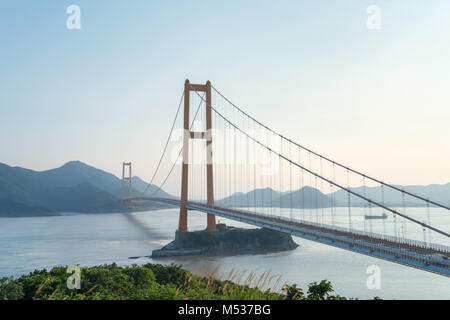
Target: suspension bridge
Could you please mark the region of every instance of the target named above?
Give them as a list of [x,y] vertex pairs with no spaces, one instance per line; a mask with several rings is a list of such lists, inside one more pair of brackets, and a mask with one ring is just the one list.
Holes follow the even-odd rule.
[[[188,232],[188,211],[198,211],[206,214],[207,230],[216,231],[216,216],[260,227],[276,230],[309,240],[446,276],[450,276],[449,217],[450,205],[429,199],[398,186],[390,184],[347,166],[292,140],[259,121],[232,102],[208,81],[204,84],[191,84],[187,79],[169,135],[155,171],[145,191],[138,197],[129,197],[127,201],[151,201],[180,206],[178,232]],[[182,145],[167,162],[169,146],[184,102],[184,116],[182,120]],[[157,195],[171,178],[180,186],[179,197],[161,197]],[[148,189],[159,175],[162,182],[148,195]]]

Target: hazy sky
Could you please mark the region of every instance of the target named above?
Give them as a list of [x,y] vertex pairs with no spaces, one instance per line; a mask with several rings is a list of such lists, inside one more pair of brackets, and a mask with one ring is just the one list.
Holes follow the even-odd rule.
[[[402,184],[448,183],[450,179],[450,0],[343,1],[267,1],[263,0],[227,1],[110,1],[74,0],[33,1],[5,0],[0,2],[0,122],[0,162],[40,170],[56,167],[70,160],[79,160],[119,175],[122,161],[133,161],[134,173],[148,180],[157,162],[177,106],[185,78],[202,83],[208,80],[251,114],[295,140],[346,164],[393,183]],[[66,7],[76,3],[81,9],[81,30],[68,30]],[[366,26],[368,5],[378,5],[381,10],[381,30],[369,30]]]

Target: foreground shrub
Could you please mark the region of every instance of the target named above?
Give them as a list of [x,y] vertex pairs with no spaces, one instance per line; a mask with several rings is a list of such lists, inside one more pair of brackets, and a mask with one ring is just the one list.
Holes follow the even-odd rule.
[[[17,279],[7,278],[0,279],[0,299],[17,300],[23,299],[28,300],[58,300],[62,299],[81,300],[148,300],[201,299],[218,300],[225,299],[248,300],[278,300],[282,299],[293,300],[308,300],[345,299],[341,297],[332,295],[333,289],[329,281],[323,280],[318,283],[310,283],[306,297],[302,290],[295,285],[287,285],[279,292],[275,292],[270,289],[263,290],[264,285],[268,283],[267,280],[275,277],[267,273],[257,277],[251,272],[243,283],[239,284],[229,280],[223,281],[215,279],[213,275],[206,277],[197,276],[175,265],[165,266],[157,264],[147,264],[143,266],[120,267],[115,264],[81,268],[81,289],[71,289],[67,288],[67,280],[70,275],[67,272],[67,267],[56,267],[50,270],[38,270]],[[279,277],[276,283],[281,282]]]

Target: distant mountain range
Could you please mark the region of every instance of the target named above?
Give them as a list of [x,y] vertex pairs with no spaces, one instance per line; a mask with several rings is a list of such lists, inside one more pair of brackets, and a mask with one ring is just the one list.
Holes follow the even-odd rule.
[[[407,186],[395,185],[397,187],[416,195],[418,195],[426,199],[432,200],[446,205],[450,205],[450,183],[440,185],[435,184],[424,186],[411,185]],[[365,191],[363,186],[350,189],[360,194],[365,194],[369,198],[380,203],[383,202],[388,205],[394,207],[401,207],[403,204],[402,193],[386,187],[365,187]],[[422,206],[426,205],[425,202],[411,196],[405,195],[405,206]],[[348,196],[347,192],[343,190],[340,190],[334,193],[334,197],[336,201],[347,204],[348,202]],[[360,206],[364,204],[363,200],[355,196],[351,195],[350,199],[353,206]]]
[[270,188],[260,189],[256,189],[246,193],[236,193],[223,199],[215,201],[215,204],[224,206],[251,207],[255,206],[260,207],[268,207],[272,206],[285,208],[292,206],[296,208],[303,208],[328,207],[332,205],[331,197],[322,193],[318,190],[311,187],[304,187],[304,188],[290,192],[280,192]]
[[[121,179],[112,174],[90,166],[79,161],[71,161],[58,168],[45,171],[35,171],[18,167],[12,167],[0,163],[0,216],[14,217],[19,216],[34,216],[57,215],[61,212],[109,212],[130,210],[121,206]],[[148,184],[138,177],[132,177],[132,195],[136,196],[141,194]],[[173,197],[160,189],[155,195],[161,197]],[[150,185],[146,194],[150,195],[157,190],[155,185]],[[156,204],[141,204],[141,209],[152,209]]]
[[[290,192],[280,192],[269,188],[252,190],[246,193],[236,193],[226,198],[214,201],[218,205],[244,207],[266,207],[273,206],[286,208],[291,206],[295,208],[309,208],[337,206],[348,206],[348,194],[345,190],[340,190],[330,194],[325,194],[309,186]],[[402,193],[389,188],[373,187],[358,187],[350,189],[362,195],[365,195],[372,200],[393,207],[399,207],[403,206]],[[427,199],[434,200],[445,205],[450,205],[450,183],[442,185],[414,186],[396,186],[414,194],[419,195]],[[425,206],[424,202],[410,196],[405,195],[405,206]],[[365,204],[361,198],[351,195],[350,200],[351,206],[364,206]]]
[[[147,202],[132,204],[136,207],[123,207],[121,203],[121,179],[112,174],[88,165],[79,161],[71,161],[58,168],[45,171],[35,171],[18,167],[12,167],[0,163],[0,217],[39,216],[48,216],[57,215],[61,212],[81,212],[86,213],[119,212],[135,210],[146,210],[167,207]],[[309,186],[290,192],[280,192],[269,188],[252,190],[246,193],[236,193],[223,199],[216,199],[215,204],[224,206],[253,207],[253,206],[266,207],[272,206],[283,207],[308,208],[336,206],[346,206],[348,202],[348,195],[346,191],[340,190],[332,194],[325,194]],[[450,183],[442,185],[414,186],[397,186],[414,193],[450,206]],[[374,201],[383,202],[382,189],[378,187],[358,187],[351,189],[361,194],[365,194]],[[403,206],[402,197],[400,193],[384,187],[384,204],[391,206]],[[139,196],[147,187],[147,183],[135,175],[132,179],[132,196]],[[151,184],[146,194],[151,195],[156,191],[154,195],[160,197],[173,198],[173,196]],[[405,195],[405,206],[420,206],[424,203]],[[350,199],[352,206],[364,206],[364,201],[352,195]]]

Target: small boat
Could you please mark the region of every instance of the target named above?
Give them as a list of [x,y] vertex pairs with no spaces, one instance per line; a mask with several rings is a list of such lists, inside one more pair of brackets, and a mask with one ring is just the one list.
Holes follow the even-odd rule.
[[387,219],[388,217],[389,216],[385,213],[382,214],[384,215],[375,216],[377,215],[365,215],[365,219],[367,220],[368,219]]

